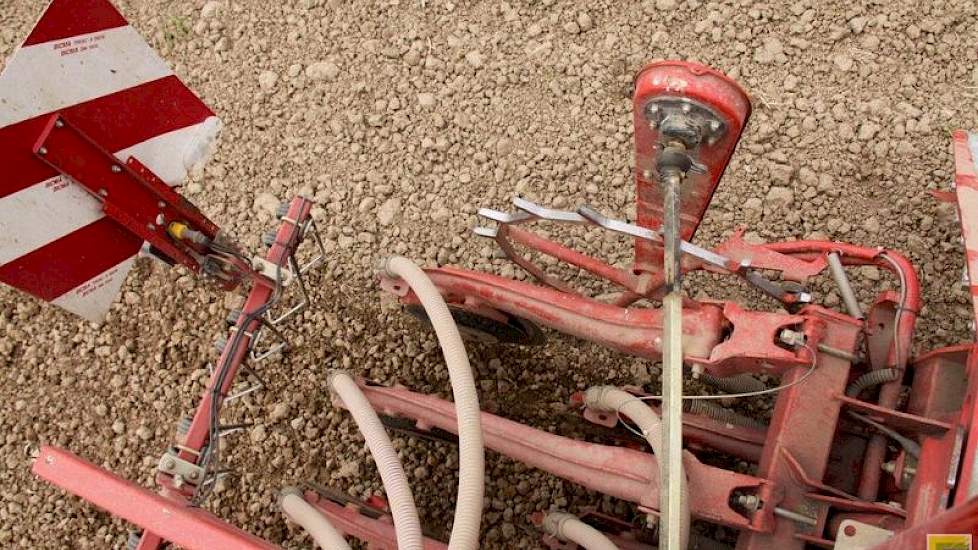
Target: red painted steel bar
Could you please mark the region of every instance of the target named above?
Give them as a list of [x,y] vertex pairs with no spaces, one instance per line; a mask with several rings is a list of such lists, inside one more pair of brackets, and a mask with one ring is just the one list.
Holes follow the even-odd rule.
[[[394,526],[390,517],[372,518],[362,514],[353,507],[343,506],[319,495],[313,491],[305,491],[304,499],[325,516],[335,528],[345,534],[366,542],[371,550],[397,550],[397,544]],[[425,537],[423,542],[424,550],[447,550],[447,545],[439,541]]]
[[34,474],[113,514],[188,550],[273,550],[279,547],[226,523],[204,510],[191,507],[154,493],[138,485],[121,478],[62,449],[43,446],[32,470]]
[[[247,356],[254,333],[260,326],[260,319],[253,320],[246,327],[244,324],[248,315],[261,309],[272,298],[274,290],[274,280],[258,280],[248,295],[236,325],[236,330],[243,333],[239,345],[233,348],[229,345],[224,348],[217,365],[228,364],[229,369],[217,394],[219,407],[234,382],[234,378]],[[290,221],[281,224],[276,234],[276,240],[267,253],[266,259],[273,264],[287,266],[289,256],[293,253],[301,237],[302,224],[307,220],[313,204],[305,198],[297,197],[291,203],[285,219]],[[199,451],[207,444],[213,394],[220,375],[219,369],[215,369],[195,413],[190,427],[181,443],[183,447]],[[196,460],[196,455],[183,450],[181,456],[186,460]]]
[[645,283],[645,288],[640,287],[641,283],[640,278],[633,273],[612,266],[602,261],[542,237],[532,232],[524,230],[514,226],[504,226],[506,234],[512,241],[534,249],[614,283],[636,294],[643,294],[648,291],[649,283]]
[[[658,470],[656,458],[650,454],[626,448],[588,443],[548,433],[483,412],[482,422],[486,447],[526,464],[543,470],[596,491],[639,504],[651,511],[657,510],[659,499]],[[761,521],[752,521],[731,508],[728,503],[735,489],[750,489],[769,496],[775,489],[763,479],[705,465],[688,455],[685,466],[688,477],[691,511],[694,517],[740,529],[762,530],[769,526]],[[362,390],[377,411],[390,416],[400,416],[415,419],[420,429],[438,428],[457,434],[454,404],[438,398],[401,389],[372,386],[360,383]]]
[[[844,391],[848,378],[850,364],[846,361],[820,352],[818,356],[818,368],[805,382],[788,388],[779,393],[772,419],[768,429],[767,439],[757,471],[758,476],[776,483],[784,492],[779,502],[771,504],[783,509],[816,519],[823,525],[819,507],[808,500],[809,487],[799,482],[787,455],[794,458],[807,477],[821,481],[826,470],[842,405],[835,397]],[[737,550],[802,549],[805,543],[795,535],[811,533],[812,528],[784,519],[779,519],[772,533],[742,533],[738,540]],[[829,324],[823,342],[836,349],[853,352],[861,326],[858,322],[846,316],[815,306],[810,306],[805,310],[821,315]],[[800,367],[782,378],[782,383],[790,383],[805,374],[805,370]]]

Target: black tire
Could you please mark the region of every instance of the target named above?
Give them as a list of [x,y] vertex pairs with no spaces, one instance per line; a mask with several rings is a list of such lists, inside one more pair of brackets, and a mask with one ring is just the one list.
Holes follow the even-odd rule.
[[[461,307],[449,304],[449,308],[463,338],[467,340],[484,343],[527,345],[543,345],[547,339],[541,330],[534,322],[502,312],[508,319],[504,322],[469,311]],[[423,307],[419,305],[411,305],[406,308],[410,314],[430,327],[430,321]]]

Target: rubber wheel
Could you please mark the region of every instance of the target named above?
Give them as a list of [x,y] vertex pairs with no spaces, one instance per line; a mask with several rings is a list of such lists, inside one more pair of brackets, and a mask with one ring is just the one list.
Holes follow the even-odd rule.
[[[535,323],[519,317],[504,313],[507,318],[506,323],[501,321],[468,311],[461,307],[449,304],[449,308],[463,338],[470,341],[483,343],[529,345],[542,345],[546,340],[544,334]],[[409,313],[430,327],[430,322],[427,314],[421,305],[411,305],[406,308]]]

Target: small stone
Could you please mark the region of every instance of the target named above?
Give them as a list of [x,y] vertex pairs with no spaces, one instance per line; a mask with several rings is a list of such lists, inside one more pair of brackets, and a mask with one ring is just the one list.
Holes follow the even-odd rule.
[[141,440],[146,441],[150,440],[153,436],[153,431],[147,427],[143,425],[136,429],[136,434]]
[[249,435],[252,442],[258,444],[262,443],[267,437],[267,430],[263,424],[258,424],[252,428]]
[[577,22],[573,21],[568,21],[570,22],[565,23],[562,27],[564,31],[570,34],[580,34],[581,30]]
[[124,434],[126,428],[125,423],[120,420],[116,420],[112,425],[111,428],[115,434],[120,435]]
[[870,121],[864,121],[860,126],[857,135],[858,139],[862,141],[867,141],[871,140],[875,136],[879,129],[877,125]]
[[388,226],[393,224],[398,217],[401,211],[401,200],[395,197],[389,199],[382,204],[378,210],[378,222],[383,226]]
[[852,58],[842,52],[833,56],[833,62],[836,68],[841,71],[846,72],[850,71],[853,67],[854,62]]
[[655,6],[657,10],[664,11],[670,11],[676,9],[677,5],[677,0],[655,0]]
[[94,411],[96,415],[100,417],[105,417],[108,412],[108,407],[104,404],[100,403],[95,406]]
[[427,109],[436,106],[436,99],[434,94],[428,93],[419,93],[417,97],[420,106]]
[[285,418],[290,414],[290,408],[288,403],[281,402],[283,403],[277,403],[273,408],[269,416],[272,421],[277,421],[281,420]]
[[277,73],[270,71],[263,71],[258,78],[258,82],[261,89],[268,91],[274,89],[278,81],[279,77]]
[[578,13],[577,23],[582,33],[588,31],[593,28],[593,21],[588,13],[584,12]]
[[863,221],[862,225],[865,230],[871,233],[878,233],[881,229],[881,225],[879,221],[876,217],[870,217]]
[[790,205],[793,201],[793,193],[791,189],[786,187],[781,187],[775,186],[770,189],[765,200],[765,206],[772,208],[782,208]]
[[484,60],[482,54],[478,51],[474,50],[469,52],[465,55],[465,59],[468,64],[475,68],[479,68],[483,66]]
[[257,195],[254,200],[253,208],[257,211],[264,211],[274,215],[280,203],[280,201],[272,193],[264,192]]
[[335,80],[339,74],[340,70],[338,66],[333,63],[326,61],[318,62],[308,66],[305,71],[306,76],[312,80],[317,81],[326,81],[330,82]]
[[878,268],[874,266],[863,266],[859,268],[861,276],[871,281],[879,281],[881,278],[880,272]]
[[213,0],[206,2],[201,10],[201,17],[205,19],[213,17],[218,14],[222,7],[221,3],[217,1]]

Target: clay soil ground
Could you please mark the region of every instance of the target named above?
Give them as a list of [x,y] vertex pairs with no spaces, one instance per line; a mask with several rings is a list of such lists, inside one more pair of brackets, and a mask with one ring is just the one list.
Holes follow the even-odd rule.
[[[312,544],[284,521],[275,504],[279,487],[311,480],[363,497],[380,489],[378,476],[348,415],[330,405],[324,380],[328,368],[346,368],[375,380],[448,396],[450,388],[436,343],[420,326],[380,299],[374,271],[377,259],[396,252],[426,264],[450,264],[525,277],[497,255],[492,244],[470,234],[479,205],[505,209],[515,193],[563,208],[586,202],[622,216],[632,214],[630,82],[646,61],[663,58],[695,59],[731,74],[751,93],[756,111],[696,240],[713,246],[740,226],[755,240],[827,238],[901,249],[917,264],[926,293],[916,350],[969,340],[969,298],[958,284],[963,259],[952,209],[934,202],[927,191],[946,189],[953,176],[948,136],[954,128],[978,128],[978,5],[971,0],[778,2],[674,0],[611,2],[389,0],[385,2],[124,0],[120,9],[226,122],[221,146],[206,171],[184,188],[191,199],[254,251],[278,201],[303,193],[319,202],[316,211],[330,254],[326,267],[314,277],[313,307],[303,314],[293,333],[295,352],[260,367],[271,387],[228,413],[255,426],[229,440],[224,456],[234,472],[206,504],[217,514],[275,542],[298,548]],[[40,443],[60,445],[149,487],[159,455],[203,388],[213,337],[222,329],[228,301],[222,293],[147,261],[135,268],[108,320],[98,327],[7,289],[0,289],[0,546],[7,548],[103,548],[124,546],[127,526],[30,476],[30,461]],[[484,408],[541,428],[562,431],[569,394],[595,383],[655,383],[654,366],[553,334],[547,346],[531,349],[472,346]],[[575,512],[588,505],[629,517],[629,507],[490,453],[483,540],[486,548],[538,547],[539,534],[527,519],[532,512],[558,507]],[[447,538],[456,485],[456,450],[450,445],[404,437],[397,439],[426,524],[435,536]],[[37,0],[4,0],[0,5],[0,52],[11,53],[43,6]],[[631,252],[628,242],[581,230],[576,240],[594,253],[624,263]],[[864,303],[890,281],[870,268],[854,274]],[[688,289],[694,294],[753,298],[706,279]],[[832,285],[815,285],[815,300],[839,308]]]

